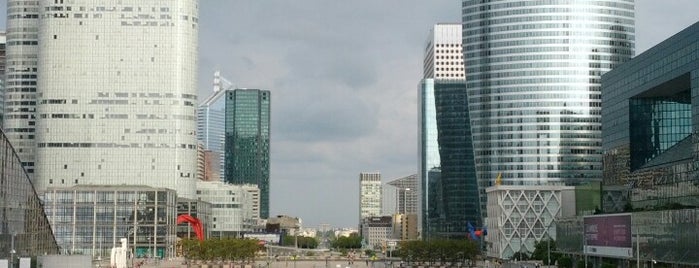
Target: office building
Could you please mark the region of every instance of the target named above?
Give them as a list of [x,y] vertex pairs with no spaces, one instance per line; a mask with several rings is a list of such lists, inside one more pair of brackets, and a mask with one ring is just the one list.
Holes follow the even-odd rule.
[[37,80],[39,40],[38,31],[39,27],[40,5],[38,0],[7,0],[6,61],[6,73],[4,87],[3,121],[2,126],[8,138],[13,145],[22,162],[29,176],[33,179],[34,173],[36,128]]
[[37,256],[47,254],[57,254],[59,249],[45,213],[44,208],[31,183],[29,176],[23,168],[20,160],[6,135],[0,130],[0,157],[1,161],[0,170],[0,259],[8,260],[13,259],[16,264],[16,257]]
[[0,32],[0,126],[3,124],[1,124],[4,112],[4,102],[5,84],[6,76],[5,78],[6,68],[6,32]]
[[[699,22],[689,27],[602,76],[602,145],[604,153],[604,174],[602,200],[602,210],[606,213],[631,213],[631,223],[634,236],[633,245],[639,245],[641,261],[650,266],[654,260],[667,266],[696,265],[699,261],[699,254],[694,249],[699,247],[699,180],[697,176],[699,159],[699,100],[695,97],[699,90]],[[568,252],[578,252],[583,229],[579,223],[571,221],[566,231],[572,235],[561,241],[561,248]]]
[[464,63],[461,52],[462,30],[461,24],[436,24],[431,32],[426,43],[424,63],[424,77],[418,88],[419,124],[418,150],[419,156],[418,186],[419,200],[418,224],[422,238],[437,237],[464,237],[467,231],[466,227],[469,222],[477,225],[481,223],[478,191],[474,169],[468,105],[464,76]]
[[464,79],[465,76],[462,49],[462,28],[461,24],[453,23],[442,23],[434,25],[431,30],[426,43],[423,65],[423,78],[442,79]]
[[493,185],[496,178],[500,177],[503,185],[539,185],[562,184],[574,185],[602,179],[601,123],[601,101],[600,76],[615,66],[628,60],[634,54],[634,0],[574,1],[561,0],[541,1],[508,0],[504,1],[482,0],[464,0],[462,4],[464,59],[466,63],[466,76],[476,170],[481,200],[482,217],[487,217],[485,188]]
[[76,185],[71,187],[50,187],[43,193],[44,207],[62,254],[89,255],[94,257],[109,258],[112,248],[120,245],[120,238],[127,238],[129,248],[133,249],[136,257],[142,257],[152,256],[164,258],[175,256],[174,247],[176,243],[177,194],[173,189],[155,188],[141,185],[119,186]]
[[393,227],[392,223],[393,219],[391,216],[371,216],[363,219],[361,224],[362,228],[361,231],[363,242],[369,249],[380,250],[385,250],[387,240],[392,240],[393,234]]
[[395,212],[401,214],[417,214],[418,208],[417,179],[417,175],[413,174],[408,176],[402,177],[389,182],[387,184],[394,187],[395,194],[396,204]]
[[[535,244],[550,238],[556,241],[556,219],[574,216],[576,211],[576,197],[575,186],[541,186],[537,185],[515,186],[496,185],[487,189],[489,215],[501,215],[496,219],[488,221],[486,226],[487,236],[479,238],[486,241],[487,256],[499,259],[512,259],[517,252],[529,255],[534,252]],[[480,225],[473,228],[481,229]]]
[[363,218],[375,216],[382,216],[382,191],[381,174],[378,172],[364,172],[359,174],[359,185],[360,189],[359,194],[359,221],[361,225]]
[[[203,224],[204,237],[207,238],[211,237],[210,230],[206,225],[213,221],[211,210],[212,208],[212,204],[206,201],[182,198],[177,198],[177,208],[176,212],[178,216],[183,215],[189,215],[200,220]],[[178,238],[182,238],[197,239],[196,234],[190,223],[182,223],[177,225],[176,232]]]
[[205,229],[208,229],[207,233],[213,238],[241,237],[242,232],[251,232],[260,218],[259,211],[260,195],[257,185],[233,185],[218,181],[197,181],[197,200],[207,202],[211,204],[211,208],[210,212],[212,220],[206,223]]
[[38,33],[39,44],[38,63],[36,130],[36,165],[35,179],[38,190],[83,185],[145,185],[156,188],[175,189],[179,197],[194,198],[197,163],[196,125],[198,0],[178,0],[165,3],[124,0],[117,2],[76,0],[59,2],[40,1],[41,22]]
[[417,218],[417,214],[393,214],[393,233],[392,238],[398,240],[415,240],[419,238],[418,233]]
[[211,167],[218,171],[218,179],[222,181],[225,177],[224,159],[225,135],[225,95],[227,90],[232,90],[231,85],[226,79],[220,76],[220,72],[216,71],[214,75],[214,90],[210,95],[201,101],[197,109],[197,140],[203,144],[205,150],[209,151],[217,156],[217,160],[213,159],[206,159],[211,163]]
[[251,89],[225,90],[225,146],[224,151],[225,163],[224,168],[225,182],[235,184],[249,184],[258,185],[260,192],[260,218],[269,218],[270,174],[270,122],[271,94],[269,90]]

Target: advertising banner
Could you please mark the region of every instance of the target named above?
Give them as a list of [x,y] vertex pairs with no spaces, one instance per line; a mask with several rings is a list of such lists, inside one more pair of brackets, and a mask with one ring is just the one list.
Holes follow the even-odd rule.
[[631,214],[620,214],[598,215],[588,216],[584,217],[584,252],[589,255],[614,257],[631,258],[633,255],[632,244],[631,221]]

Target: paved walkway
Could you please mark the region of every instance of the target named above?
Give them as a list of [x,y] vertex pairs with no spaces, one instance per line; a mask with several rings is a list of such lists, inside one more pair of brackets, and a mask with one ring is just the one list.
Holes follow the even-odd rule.
[[[391,268],[408,267],[407,263],[402,263],[399,261],[388,262],[380,261],[371,262],[361,261],[355,261],[351,263],[347,261],[331,260],[327,261],[323,260],[312,260],[286,261],[282,260],[268,263],[265,261],[258,261],[253,264],[237,264],[230,266],[220,264],[205,266],[200,265],[202,264],[190,264],[189,268],[198,268],[202,267],[213,268]],[[172,260],[174,261],[146,262],[139,268],[184,268],[189,267],[185,264],[183,264],[183,260]],[[451,267],[466,267],[457,265],[449,266],[444,265],[422,266],[410,265],[410,267],[432,267],[436,268]],[[478,267],[484,267],[483,263],[479,263]]]

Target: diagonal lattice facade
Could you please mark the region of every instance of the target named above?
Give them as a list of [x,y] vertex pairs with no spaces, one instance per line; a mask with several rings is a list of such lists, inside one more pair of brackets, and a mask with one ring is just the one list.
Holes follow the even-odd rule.
[[556,238],[555,220],[561,216],[575,213],[575,198],[574,187],[564,186],[495,186],[487,189],[488,201],[488,215],[498,215],[487,219],[488,236],[486,236],[489,256],[504,259],[510,259],[514,254],[519,252],[529,254],[533,253],[535,243],[548,238]]

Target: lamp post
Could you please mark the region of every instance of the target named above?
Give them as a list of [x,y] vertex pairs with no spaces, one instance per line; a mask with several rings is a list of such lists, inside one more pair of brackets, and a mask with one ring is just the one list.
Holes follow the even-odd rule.
[[551,227],[555,227],[556,222],[554,218],[552,218],[552,220],[548,227],[547,228],[547,233],[546,231],[547,237],[547,257],[548,263],[547,261],[547,266],[551,266],[551,252],[550,243],[552,239],[551,232]]
[[407,215],[407,194],[410,190],[411,192],[411,188],[404,188],[403,191],[403,214],[406,215]]
[[10,263],[10,267],[14,267],[14,255],[16,254],[15,245],[15,240],[16,232],[13,232],[11,238],[11,248],[10,255],[11,253]]

